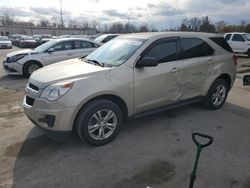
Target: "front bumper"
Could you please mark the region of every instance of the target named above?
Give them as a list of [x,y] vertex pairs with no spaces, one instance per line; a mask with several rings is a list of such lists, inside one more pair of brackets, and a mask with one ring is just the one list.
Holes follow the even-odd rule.
[[6,61],[4,61],[3,64],[3,68],[6,74],[13,75],[22,75],[22,65],[15,62],[16,63],[6,63]]
[[28,99],[26,98],[32,98],[25,95],[23,102],[24,113],[38,126],[45,129],[49,130],[60,131],[71,131],[73,123],[71,121],[71,116],[72,118],[74,112],[74,108],[66,107],[62,105],[58,102],[49,102],[45,99],[38,98],[34,99],[33,103],[32,105],[28,104],[27,103]]
[[0,44],[0,49],[8,49],[12,48],[12,45],[10,44]]

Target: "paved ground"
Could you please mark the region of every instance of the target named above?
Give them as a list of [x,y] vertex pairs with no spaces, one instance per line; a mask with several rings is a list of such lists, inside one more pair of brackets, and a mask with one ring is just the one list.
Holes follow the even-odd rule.
[[[189,178],[193,163],[195,152],[195,147],[191,140],[190,135],[192,130],[197,130],[214,136],[214,142],[212,146],[204,150],[201,156],[196,184],[196,188],[250,188],[250,160],[249,156],[250,146],[250,87],[243,87],[240,74],[223,109],[216,111],[209,111],[198,105],[192,105],[128,122],[124,127],[121,133],[114,142],[102,147],[91,147],[80,142],[75,135],[69,143],[58,143],[50,140],[24,116],[21,106],[23,95],[23,89],[28,81],[22,77],[15,77],[5,76],[2,69],[0,69],[0,187],[47,187],[57,187],[116,188],[146,188],[147,186],[157,188],[165,187],[173,188],[188,187]],[[3,58],[8,50],[0,50],[0,62]],[[244,62],[250,60],[244,58],[239,61]]]

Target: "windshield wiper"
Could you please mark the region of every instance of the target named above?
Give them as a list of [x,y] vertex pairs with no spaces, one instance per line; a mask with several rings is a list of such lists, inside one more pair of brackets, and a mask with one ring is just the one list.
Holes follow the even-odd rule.
[[104,67],[104,63],[102,63],[96,60],[88,59],[85,58],[84,60],[87,60],[85,61],[90,62],[98,65],[102,67]]

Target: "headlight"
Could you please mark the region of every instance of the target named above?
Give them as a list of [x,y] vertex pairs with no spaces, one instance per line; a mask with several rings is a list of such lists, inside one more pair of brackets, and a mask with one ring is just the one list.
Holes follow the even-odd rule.
[[15,55],[17,56],[10,57],[8,63],[12,63],[17,61],[21,59],[28,54],[21,54],[19,55]]
[[73,84],[73,82],[62,82],[64,83],[59,83],[53,84],[45,88],[42,93],[40,97],[40,98],[44,98],[51,102],[55,101],[62,97],[64,95],[72,88]]

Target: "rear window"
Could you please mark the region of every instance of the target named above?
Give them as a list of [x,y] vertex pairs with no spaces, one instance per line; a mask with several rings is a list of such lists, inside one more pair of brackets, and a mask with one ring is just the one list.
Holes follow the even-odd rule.
[[200,39],[196,38],[182,38],[184,39],[180,39],[181,43],[182,50],[181,55],[181,59],[193,58],[200,57],[210,56],[214,54],[214,50],[204,41]]
[[227,41],[231,38],[231,34],[227,34],[225,37],[225,38]]
[[229,52],[233,52],[232,48],[230,47],[226,40],[222,37],[211,37],[210,39],[225,50]]

